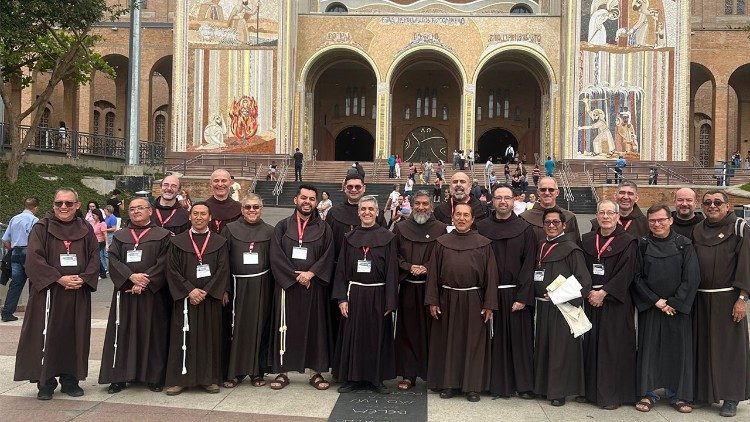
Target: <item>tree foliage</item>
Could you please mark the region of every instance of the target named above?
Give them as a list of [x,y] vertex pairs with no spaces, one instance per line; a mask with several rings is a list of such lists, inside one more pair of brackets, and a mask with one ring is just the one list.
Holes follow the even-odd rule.
[[[77,85],[88,83],[95,69],[114,78],[114,71],[94,49],[95,45],[102,41],[102,37],[91,33],[92,26],[98,22],[117,19],[129,9],[121,4],[111,5],[105,0],[0,0],[0,83],[0,94],[9,116],[9,136],[12,148],[7,171],[8,179],[13,183],[17,181],[18,168],[22,163],[27,146],[34,137],[46,104],[49,100],[57,84],[64,80]],[[30,105],[24,109],[18,106],[16,99],[21,90],[33,84],[36,73],[46,73],[50,75],[50,79]],[[19,126],[21,121],[32,115],[30,130],[21,139]]]

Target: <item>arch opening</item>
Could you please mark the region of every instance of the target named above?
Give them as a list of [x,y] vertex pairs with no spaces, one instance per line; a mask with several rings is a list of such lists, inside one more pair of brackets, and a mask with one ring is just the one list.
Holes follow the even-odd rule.
[[493,128],[482,133],[477,142],[477,151],[484,160],[492,156],[493,162],[508,162],[506,154],[508,151],[508,147],[512,147],[514,152],[519,151],[519,141],[512,132],[502,128]]
[[360,126],[352,126],[342,130],[336,137],[335,142],[335,161],[358,161],[362,162],[373,161],[375,146],[375,141],[373,135],[366,129]]

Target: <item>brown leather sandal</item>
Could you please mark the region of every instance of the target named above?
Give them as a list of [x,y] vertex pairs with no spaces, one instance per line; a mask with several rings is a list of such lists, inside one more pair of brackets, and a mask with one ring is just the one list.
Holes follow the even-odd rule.
[[316,373],[310,378],[309,383],[312,386],[318,390],[326,390],[330,388],[330,383],[324,379],[324,378],[320,373]]
[[286,387],[289,383],[290,382],[288,377],[287,376],[283,374],[279,374],[270,384],[270,388],[276,390],[280,390]]
[[408,378],[405,378],[399,382],[398,385],[398,389],[402,391],[406,391],[411,389],[412,387],[413,389],[414,384],[412,380]]
[[645,396],[639,400],[635,405],[635,408],[639,411],[644,412],[648,412],[651,410],[655,403],[650,397],[646,396]]

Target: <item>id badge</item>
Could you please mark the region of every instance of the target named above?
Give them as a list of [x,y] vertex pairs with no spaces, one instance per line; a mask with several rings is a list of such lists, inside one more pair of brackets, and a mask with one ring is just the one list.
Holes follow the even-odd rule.
[[370,273],[371,271],[371,266],[372,262],[368,260],[358,260],[357,263],[357,273]]
[[603,264],[593,264],[593,275],[603,276],[605,275],[605,271],[604,266]]
[[534,271],[534,281],[536,282],[540,282],[544,281],[544,278],[545,270],[538,270]]
[[455,226],[453,225],[448,225],[446,228],[446,232],[449,233],[451,233],[454,229],[455,231]]
[[61,253],[60,256],[60,266],[63,267],[76,267],[78,266],[77,262],[77,258],[76,254]]
[[293,247],[292,254],[292,259],[302,260],[306,260],[307,258],[307,252],[308,252],[306,247]]
[[259,253],[255,252],[244,252],[243,255],[243,264],[246,265],[255,265],[259,264]]
[[211,276],[211,273],[210,268],[208,264],[201,264],[196,266],[196,278],[200,278],[209,277]]
[[126,263],[134,263],[141,262],[142,258],[142,250],[128,250],[126,254]]

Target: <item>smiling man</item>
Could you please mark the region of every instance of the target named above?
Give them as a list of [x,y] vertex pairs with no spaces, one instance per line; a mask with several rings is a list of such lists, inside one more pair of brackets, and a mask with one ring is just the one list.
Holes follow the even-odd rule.
[[532,208],[522,213],[521,217],[533,226],[537,242],[542,240],[546,237],[543,214],[546,209],[556,208],[565,215],[565,233],[571,233],[576,243],[580,244],[580,232],[577,223],[576,215],[570,211],[557,206],[556,199],[560,193],[557,183],[554,178],[550,177],[541,178],[537,187],[539,200],[534,204]]
[[53,204],[53,215],[42,218],[33,227],[29,237],[25,267],[29,282],[29,297],[17,349],[14,381],[28,380],[37,383],[38,390],[37,399],[50,400],[58,384],[55,377],[59,377],[63,392],[76,398],[85,394],[78,382],[87,378],[91,327],[91,293],[97,289],[99,266],[98,244],[91,227],[84,219],[75,217],[80,205],[78,195],[72,188],[60,188],[55,194]]
[[479,199],[470,196],[470,191],[472,184],[472,179],[465,173],[460,171],[453,174],[451,179],[449,188],[450,196],[449,200],[439,205],[435,210],[435,215],[436,219],[448,225],[448,232],[452,231],[455,227],[452,219],[456,204],[463,203],[467,204],[471,207],[474,222],[471,228],[476,228],[475,223],[485,218],[486,214],[484,207]]
[[706,219],[695,227],[693,234],[695,247],[701,271],[700,284],[696,298],[693,317],[697,346],[695,360],[697,364],[695,400],[707,404],[717,403],[722,400],[721,416],[730,417],[736,415],[738,402],[750,399],[750,357],[747,315],[748,293],[750,289],[750,229],[744,221],[735,215],[725,193],[717,190],[710,190],[704,194],[702,204]]
[[[624,231],[630,234],[636,238],[648,234],[648,225],[646,217],[637,204],[639,198],[637,190],[638,188],[634,182],[628,181],[624,181],[618,185],[614,198],[619,208],[619,220],[617,223],[623,227]],[[591,220],[592,227],[591,231],[596,232],[599,227],[598,217]]]
[[177,199],[181,187],[181,183],[179,178],[173,175],[169,175],[164,177],[161,184],[161,195],[155,199],[153,206],[154,208],[151,217],[152,222],[158,226],[166,229],[176,235],[188,230],[190,226],[189,215],[188,211],[182,207]]
[[674,231],[692,240],[694,227],[704,220],[704,216],[695,212],[697,204],[697,195],[691,188],[680,188],[675,193],[675,203],[674,201],[675,210],[671,213],[673,221],[671,228]]
[[242,216],[240,203],[231,198],[230,194],[233,181],[229,172],[223,169],[217,169],[211,174],[210,184],[212,195],[206,201],[211,213],[212,218],[209,225],[210,230],[216,233],[220,233],[227,224],[237,220]]

